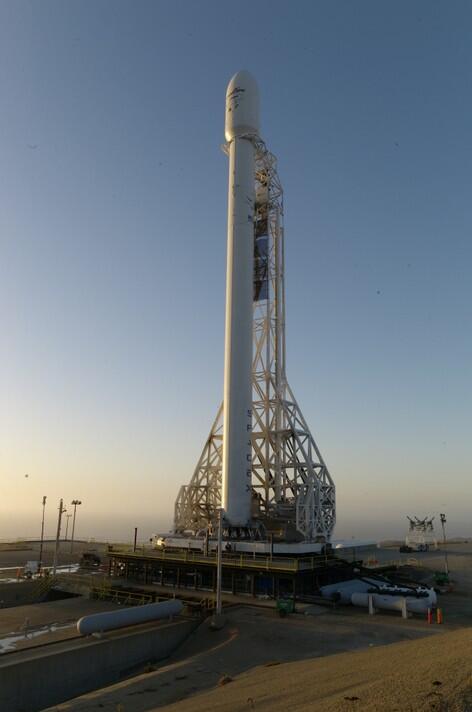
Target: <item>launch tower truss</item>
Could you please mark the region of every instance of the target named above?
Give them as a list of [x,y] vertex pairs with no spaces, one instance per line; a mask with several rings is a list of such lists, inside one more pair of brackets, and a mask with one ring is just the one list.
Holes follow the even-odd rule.
[[[254,228],[253,357],[252,379],[253,391],[252,424],[252,503],[253,531],[263,538],[270,535],[273,540],[300,542],[328,542],[335,524],[335,486],[325,463],[287,381],[285,367],[285,325],[283,191],[277,172],[276,158],[258,137],[254,137],[256,152],[255,183],[256,202]],[[175,504],[174,529],[176,534],[202,535],[214,526],[221,503],[223,403],[218,412],[190,483],[181,487]],[[238,532],[229,532],[230,536],[238,536]]]

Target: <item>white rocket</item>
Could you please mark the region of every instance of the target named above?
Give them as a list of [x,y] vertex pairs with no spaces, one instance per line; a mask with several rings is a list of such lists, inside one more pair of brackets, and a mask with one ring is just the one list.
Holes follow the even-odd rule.
[[252,398],[253,318],[254,230],[255,191],[255,152],[254,139],[259,135],[259,92],[254,78],[246,71],[240,71],[230,80],[226,95],[225,136],[228,143],[229,163],[227,265],[225,333],[223,457],[222,468],[222,504],[227,522],[234,527],[248,526],[251,514],[251,462]]
[[[224,397],[189,484],[181,486],[175,503],[174,530],[179,538],[175,545],[181,547],[181,536],[199,539],[210,523],[215,524],[217,510],[221,503],[234,545],[239,551],[250,551],[250,539],[265,540],[265,530],[270,532],[270,520],[277,516],[280,524],[279,552],[317,552],[330,539],[336,520],[335,485],[286,378],[285,363],[285,320],[283,190],[278,176],[276,159],[259,135],[259,93],[255,80],[247,71],[240,71],[232,78],[227,88],[225,123],[226,147],[229,159],[228,224]],[[294,526],[301,541],[292,542]]]

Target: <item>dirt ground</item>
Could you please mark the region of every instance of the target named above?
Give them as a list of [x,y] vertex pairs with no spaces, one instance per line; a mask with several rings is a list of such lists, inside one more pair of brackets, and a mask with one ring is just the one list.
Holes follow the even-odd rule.
[[[52,708],[77,712],[98,712],[102,710],[129,712],[146,712],[178,702],[175,709],[181,710],[214,709],[210,706],[196,707],[201,692],[206,697],[208,691],[217,687],[220,680],[226,676],[237,679],[270,667],[279,670],[291,661],[313,661],[348,650],[379,650],[381,646],[401,640],[416,640],[422,637],[442,638],[445,627],[429,626],[423,621],[404,620],[397,616],[370,617],[363,612],[350,609],[346,612],[315,607],[314,615],[297,615],[282,619],[272,610],[242,607],[228,611],[226,627],[219,631],[211,631],[207,622],[194,632],[167,664],[161,665],[157,669]],[[261,709],[276,709],[269,706]],[[230,706],[224,709],[237,709]]]
[[[0,544],[0,580],[16,574],[16,569],[25,565],[28,560],[39,560],[39,554],[40,546],[39,542],[29,542],[24,544],[17,544],[18,548],[11,549],[5,544]],[[73,545],[73,550],[71,554],[71,542],[62,540],[60,544],[58,560],[59,565],[73,564],[78,562],[83,552],[94,550],[103,559],[106,553],[107,544],[96,542],[91,543],[82,541],[75,541]],[[54,541],[46,541],[43,546],[43,564],[50,567],[53,563],[55,543]]]
[[[472,708],[472,686],[471,682],[472,664],[472,629],[465,629],[442,635],[355,652],[298,662],[256,668],[208,692],[171,705],[163,705],[146,709],[165,712],[245,712],[252,710],[271,712],[347,712],[355,709],[364,712],[469,712]],[[138,708],[124,704],[121,710],[129,712]]]
[[472,543],[466,542],[461,543],[448,543],[447,545],[441,544],[438,549],[426,552],[416,552],[409,554],[399,554],[398,549],[387,548],[375,550],[375,556],[380,563],[391,560],[406,562],[412,560],[417,562],[421,566],[432,571],[444,571],[446,559],[452,576],[457,582],[456,590],[467,592],[472,591]]

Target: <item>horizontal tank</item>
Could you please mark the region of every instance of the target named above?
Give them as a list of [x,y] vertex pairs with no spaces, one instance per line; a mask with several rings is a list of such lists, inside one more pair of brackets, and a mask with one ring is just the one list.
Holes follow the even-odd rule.
[[374,586],[379,586],[379,579],[369,578],[366,577],[361,579],[357,578],[331,584],[321,587],[320,591],[322,596],[330,600],[335,600],[346,604],[350,604],[352,594],[356,592],[366,592]]
[[113,611],[94,614],[83,617],[77,621],[77,629],[80,635],[87,635],[139,624],[141,623],[164,619],[176,616],[182,611],[183,605],[181,601],[177,599]]
[[[416,585],[411,587],[386,583],[374,578],[363,577],[324,586],[320,589],[322,597],[342,603],[363,606],[368,606],[368,595],[371,594],[379,599],[379,606],[374,602],[374,607],[397,610],[401,610],[401,599],[406,598],[408,600],[421,602],[412,604],[408,609],[412,612],[420,612],[437,605],[437,597],[434,589]],[[398,606],[392,601],[400,601]]]

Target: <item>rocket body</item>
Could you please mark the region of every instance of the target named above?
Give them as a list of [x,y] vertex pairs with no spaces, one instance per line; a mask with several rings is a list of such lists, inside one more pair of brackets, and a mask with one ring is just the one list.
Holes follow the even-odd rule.
[[222,504],[227,522],[233,526],[248,526],[251,517],[252,399],[254,232],[255,188],[254,138],[259,134],[259,99],[257,85],[248,72],[238,72],[229,82],[226,98],[225,132],[229,147],[228,226],[225,332],[223,451],[222,484]]

